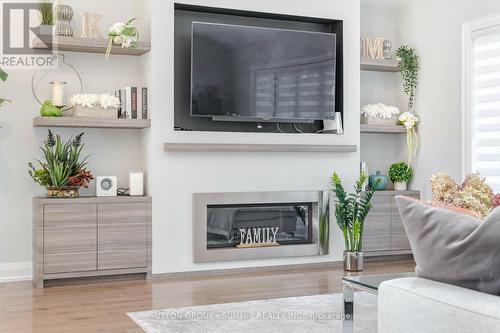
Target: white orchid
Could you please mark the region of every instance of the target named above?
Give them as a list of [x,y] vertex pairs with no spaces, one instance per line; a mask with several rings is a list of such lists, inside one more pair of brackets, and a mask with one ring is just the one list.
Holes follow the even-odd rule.
[[416,115],[409,111],[402,113],[399,118],[399,122],[404,125],[407,131],[407,138],[408,160],[408,165],[411,165],[412,157],[417,154],[419,144],[419,140],[418,135],[416,131],[416,127],[419,121],[419,119]]
[[366,118],[374,118],[391,119],[392,117],[400,114],[400,109],[394,106],[388,106],[382,103],[377,103],[379,104],[370,104],[363,106],[362,110],[362,115]]
[[139,34],[137,28],[131,25],[137,19],[135,18],[129,20],[125,23],[119,22],[110,27],[108,35],[108,45],[107,49],[105,53],[105,58],[109,59],[113,46],[114,45],[120,46],[123,48],[137,48],[138,44]]
[[117,23],[115,23],[111,28],[110,26],[109,32],[113,34],[120,35],[121,35],[126,26],[125,23],[119,22]]
[[399,122],[404,125],[407,130],[410,130],[415,128],[419,121],[419,119],[417,116],[410,112],[404,112],[399,118]]
[[85,94],[77,94],[73,95],[70,99],[70,104],[73,106],[81,106],[89,108],[92,108],[98,105],[105,109],[115,109],[120,107],[120,102],[118,98],[110,94]]

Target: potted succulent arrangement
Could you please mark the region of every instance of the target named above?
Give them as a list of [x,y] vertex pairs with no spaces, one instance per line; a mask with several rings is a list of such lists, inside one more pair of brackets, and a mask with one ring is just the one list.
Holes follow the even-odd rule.
[[394,183],[394,189],[397,191],[406,191],[408,183],[411,181],[413,175],[413,171],[411,167],[407,163],[403,162],[399,162],[391,165],[389,172],[389,176],[390,180]]
[[82,187],[87,188],[91,180],[95,179],[89,171],[85,169],[87,157],[81,158],[80,156],[84,145],[81,140],[84,133],[79,134],[75,138],[71,138],[65,143],[58,134],[56,137],[49,129],[47,138],[44,140],[44,144],[41,148],[45,159],[43,162],[38,160],[39,168],[35,168],[32,163],[28,163],[29,169],[29,174],[34,182],[46,188],[48,197],[67,198],[79,197],[79,189]]
[[373,195],[377,188],[378,182],[367,191],[363,191],[363,184],[365,184],[367,178],[366,174],[362,173],[356,183],[355,187],[355,192],[350,194],[346,193],[338,175],[334,172],[332,178],[332,182],[336,196],[335,213],[336,221],[343,234],[345,243],[344,260],[344,270],[349,271],[363,271],[363,265],[362,238],[363,234],[364,222],[372,206],[371,201]]

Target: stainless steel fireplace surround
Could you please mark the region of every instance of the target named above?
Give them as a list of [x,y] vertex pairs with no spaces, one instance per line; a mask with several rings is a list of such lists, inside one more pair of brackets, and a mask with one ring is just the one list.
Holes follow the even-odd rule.
[[[237,193],[201,193],[193,194],[193,259],[195,263],[226,261],[308,256],[315,256],[320,254],[320,250],[318,238],[319,214],[323,200],[323,191],[308,191],[306,192],[259,192]],[[281,246],[271,247],[247,248],[236,248],[231,230],[239,228],[234,223],[245,223],[249,226],[257,226],[260,220],[265,219],[267,224],[276,225],[281,225],[285,239],[280,242]],[[248,213],[245,217],[241,217],[238,222],[234,216],[242,211]],[[293,215],[295,208],[299,228],[294,228]],[[209,245],[209,234],[213,238],[219,237],[220,241],[211,239]],[[224,214],[232,214],[231,219],[225,218]],[[218,215],[213,211],[218,209],[222,212]]]

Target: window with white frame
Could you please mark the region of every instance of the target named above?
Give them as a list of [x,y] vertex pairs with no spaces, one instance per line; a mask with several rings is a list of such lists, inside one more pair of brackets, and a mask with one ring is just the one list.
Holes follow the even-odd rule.
[[496,193],[500,191],[500,26],[491,24],[491,22],[479,22],[478,27],[469,30],[467,36],[464,64],[465,76],[464,97],[464,134],[465,138],[464,145],[464,173],[479,172]]

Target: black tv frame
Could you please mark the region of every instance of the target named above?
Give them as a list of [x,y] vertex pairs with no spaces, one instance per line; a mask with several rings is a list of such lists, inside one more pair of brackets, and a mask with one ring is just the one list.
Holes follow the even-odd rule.
[[[275,13],[259,12],[215,7],[174,3],[174,10],[186,11],[198,13],[208,13],[253,18],[277,20],[303,22],[307,23],[320,24],[328,28],[328,32],[336,34],[336,82],[335,93],[336,97],[335,106],[335,112],[340,112],[342,116],[342,122],[344,122],[344,92],[343,43],[343,21],[334,19],[300,16]],[[175,78],[174,80],[177,90],[177,83]],[[184,130],[190,130],[190,128],[181,128]]]

